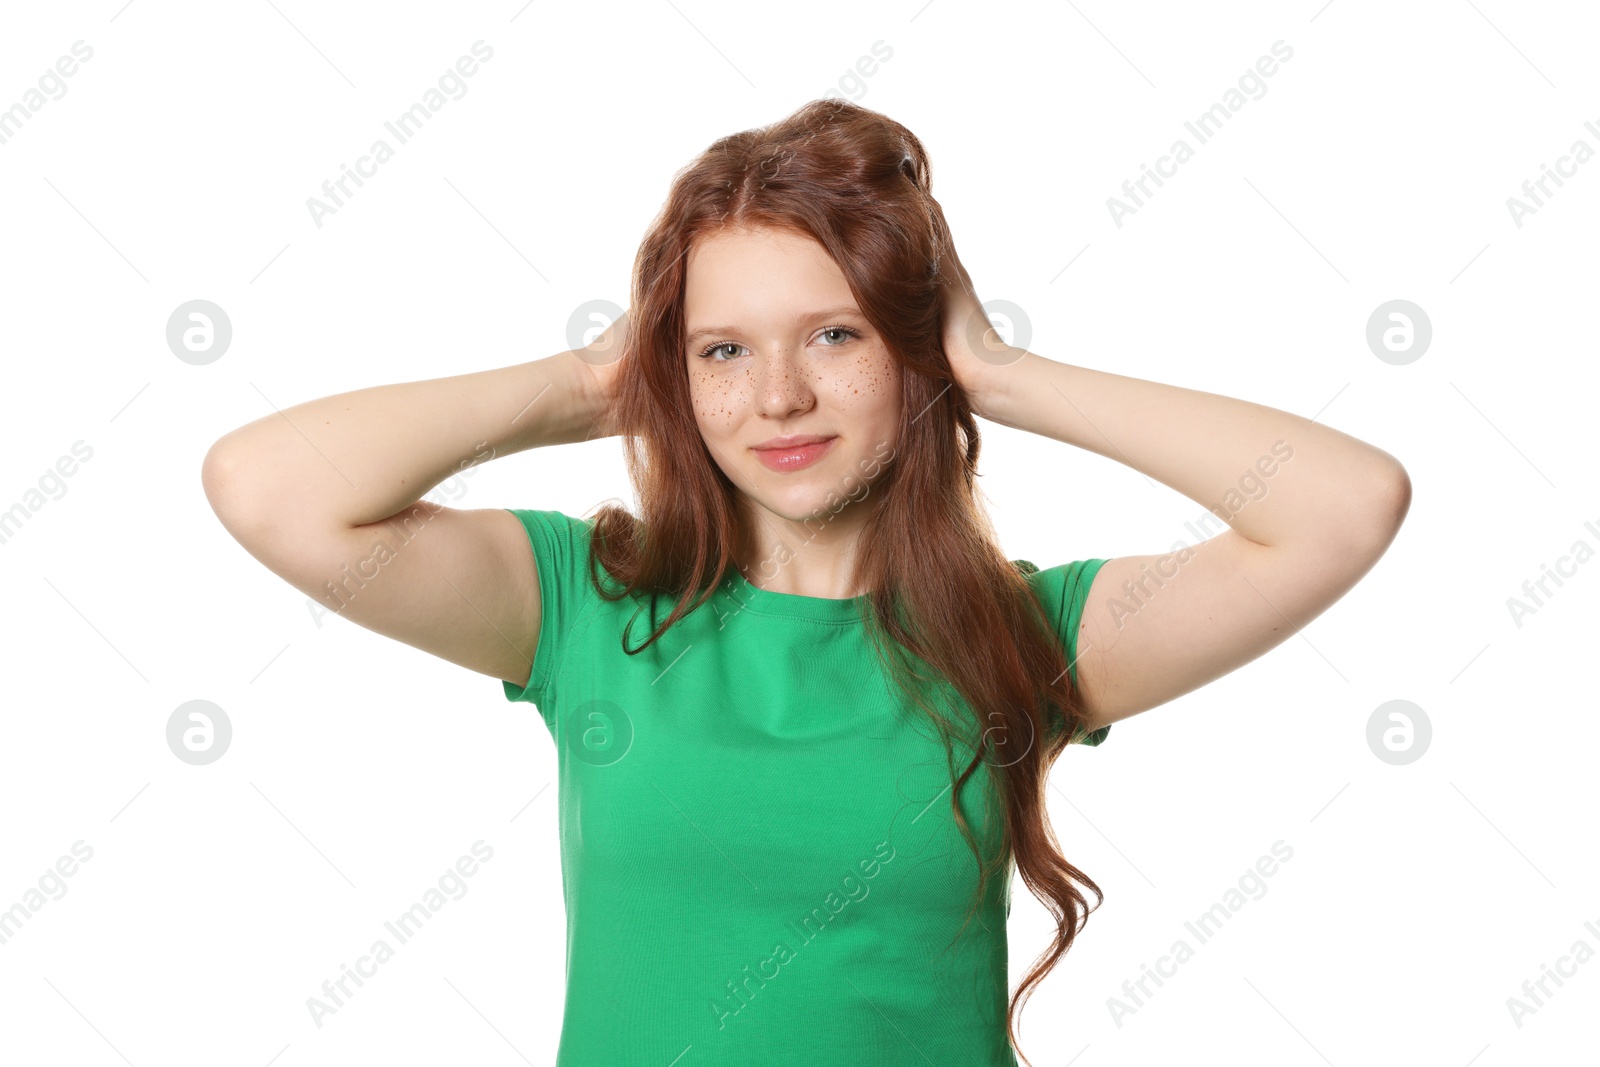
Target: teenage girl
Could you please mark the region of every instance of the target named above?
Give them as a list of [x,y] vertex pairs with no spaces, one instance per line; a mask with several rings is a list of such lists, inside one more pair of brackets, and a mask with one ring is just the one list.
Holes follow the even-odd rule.
[[[1045,816],[1044,779],[1067,743],[1101,743],[1114,723],[1177,698],[1265,654],[1337,602],[1384,554],[1409,508],[1409,478],[1394,456],[1318,422],[1254,403],[1064,363],[999,341],[956,254],[920,141],[894,120],[845,101],[815,101],[779,123],[722,138],[680,173],[636,257],[630,309],[589,346],[501,369],[363,389],[301,404],[227,433],[205,457],[204,489],[227,530],[265,566],[353,622],[501,681],[506,698],[534,703],[557,745],[566,956],[507,948],[520,959],[565,959],[565,1005],[557,1064],[576,1065],[1012,1065],[1018,1004],[1069,948],[1100,889],[1061,855]],[[1220,533],[1162,554],[1034,563],[1004,557],[976,493],[979,417],[1103,455],[1210,508]],[[588,519],[543,508],[454,510],[420,498],[467,463],[613,435],[620,436],[639,508],[606,505]],[[1005,934],[1013,871],[1054,913],[1058,933],[1011,997]],[[1061,471],[1041,463],[1032,484],[1057,502],[1062,554],[1079,555],[1076,514],[1091,506]],[[555,452],[529,462],[530,503]]]

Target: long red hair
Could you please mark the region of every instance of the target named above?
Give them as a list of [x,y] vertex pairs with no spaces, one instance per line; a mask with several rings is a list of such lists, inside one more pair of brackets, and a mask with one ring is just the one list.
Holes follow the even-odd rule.
[[[861,505],[869,511],[856,554],[859,586],[868,591],[867,629],[891,677],[934,722],[955,772],[957,750],[966,761],[950,792],[953,815],[979,866],[978,891],[966,915],[969,923],[993,877],[1009,877],[1012,865],[1058,923],[1052,944],[1036,961],[1007,1005],[1007,1037],[1016,1048],[1015,1017],[1035,987],[1064,955],[1091,909],[1078,883],[1103,900],[1099,887],[1063,857],[1049,823],[1044,794],[1048,770],[1084,721],[1059,640],[1025,577],[1002,553],[975,491],[981,437],[975,416],[942,348],[944,250],[952,239],[930,192],[930,166],[923,145],[906,127],[879,113],[845,100],[816,100],[778,123],[722,137],[676,175],[667,199],[640,246],[634,266],[627,341],[613,409],[641,514],[608,503],[596,514],[592,556],[623,587],[611,599],[641,591],[677,597],[675,608],[638,648],[624,650],[634,655],[709,597],[733,565],[739,535],[737,490],[713,460],[697,429],[685,363],[683,305],[687,255],[695,240],[725,228],[779,228],[815,239],[840,267],[860,308],[899,365],[904,413],[897,446]],[[959,806],[961,787],[982,767],[996,786],[1004,827],[998,849],[985,857]],[[927,698],[958,693],[966,705]]]

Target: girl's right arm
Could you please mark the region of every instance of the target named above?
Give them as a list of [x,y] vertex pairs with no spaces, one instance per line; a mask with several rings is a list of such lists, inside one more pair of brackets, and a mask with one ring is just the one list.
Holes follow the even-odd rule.
[[352,622],[481,673],[525,685],[538,641],[541,613],[539,586],[528,537],[517,517],[502,508],[459,510],[420,501],[434,486],[468,466],[539,446],[579,442],[613,433],[608,406],[616,366],[593,354],[617,349],[625,318],[581,354],[571,351],[528,363],[439,379],[375,386],[303,403],[232,430],[213,444],[203,461],[202,483],[209,502],[227,531],[267,568]]

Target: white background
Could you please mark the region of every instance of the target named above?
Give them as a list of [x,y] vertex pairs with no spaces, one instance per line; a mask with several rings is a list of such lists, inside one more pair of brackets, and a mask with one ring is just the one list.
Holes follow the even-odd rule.
[[[200,459],[226,430],[316,396],[523,362],[565,350],[571,309],[599,297],[625,304],[631,258],[675,171],[718,136],[774,121],[830,89],[898,119],[925,141],[940,198],[981,296],[1029,308],[1032,350],[1060,361],[1207,390],[1314,417],[1400,457],[1415,488],[1409,520],[1380,565],[1300,636],[1210,687],[1116,725],[1102,748],[1069,750],[1052,775],[1051,810],[1066,855],[1100,883],[1107,900],[1022,1015],[1023,1048],[1037,1064],[1517,1064],[1592,1061],[1600,962],[1587,963],[1518,1027],[1506,1001],[1600,925],[1593,837],[1598,702],[1591,681],[1600,563],[1588,562],[1518,627],[1505,602],[1596,527],[1594,265],[1600,160],[1590,161],[1518,228],[1505,202],[1600,124],[1593,46],[1600,24],[1589,5],[1476,2],[1186,5],[898,3],[356,4],[109,2],[6,7],[0,18],[0,108],[11,107],[80,39],[94,55],[0,147],[0,343],[6,356],[0,510],[16,505],[80,439],[94,452],[0,549],[8,683],[0,757],[0,910],[18,903],[79,839],[94,853],[0,950],[0,1061],[85,1064],[552,1063],[559,1028],[564,941],[550,737],[531,705],[506,703],[499,684],[333,617],[325,619],[228,537],[201,494]],[[986,422],[983,486],[1008,554],[1040,564],[1167,550],[1202,508],[1116,462]],[[431,497],[454,506],[590,510],[630,494],[616,438],[495,461]],[[319,1029],[305,1003],[480,838],[495,852],[455,899]],[[495,53],[440,112],[319,229],[305,204],[481,38]],[[1378,360],[1364,340],[1372,309],[1399,297],[1425,308],[1435,335],[1423,357],[1403,367]],[[220,762],[194,768],[167,750],[166,720],[192,698],[223,706],[235,736]],[[1427,754],[1405,767],[1376,759],[1365,737],[1375,707],[1397,697],[1421,705],[1434,727]],[[235,335],[222,359],[193,367],[166,347],[167,316],[196,297],[224,307]],[[1281,39],[1294,54],[1207,144],[1184,131]],[[1185,930],[1281,839],[1294,853],[1212,941]],[[1119,228],[1106,203],[1181,136],[1196,155]],[[1196,955],[1120,1025],[1107,1004],[1182,937]],[[1049,915],[1019,883],[1010,933],[1014,984],[1047,941]],[[893,53],[867,76],[851,73],[880,40]]]

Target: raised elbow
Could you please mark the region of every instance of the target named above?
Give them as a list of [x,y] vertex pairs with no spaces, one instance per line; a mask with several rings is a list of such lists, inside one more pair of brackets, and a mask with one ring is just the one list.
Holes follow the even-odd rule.
[[1364,487],[1360,507],[1352,508],[1351,529],[1354,537],[1364,549],[1376,556],[1382,555],[1395,538],[1408,513],[1411,501],[1412,487],[1408,472],[1398,460],[1388,457]]
[[213,443],[203,458],[200,472],[202,489],[212,509],[220,515],[225,500],[236,483],[236,471],[225,444],[225,437]]
[[231,532],[236,532],[249,525],[250,517],[257,509],[259,490],[251,464],[228,434],[213,443],[203,458],[200,472],[203,491],[213,511]]

